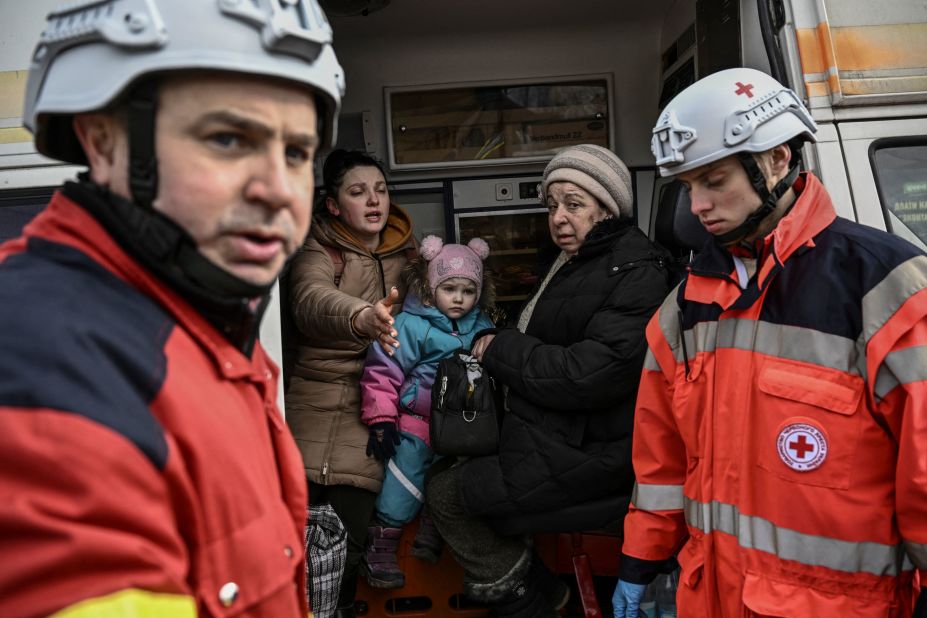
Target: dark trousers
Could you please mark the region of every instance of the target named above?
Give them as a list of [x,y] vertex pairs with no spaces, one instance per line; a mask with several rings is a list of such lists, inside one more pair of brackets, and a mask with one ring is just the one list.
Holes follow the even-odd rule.
[[353,606],[356,594],[357,575],[361,561],[364,555],[367,537],[367,530],[372,520],[377,493],[347,485],[320,485],[309,481],[309,504],[330,504],[341,520],[347,534],[347,551],[344,574],[342,578],[337,607],[344,608]]
[[473,593],[498,586],[502,586],[527,564],[526,557],[529,556],[525,539],[500,535],[491,528],[485,519],[467,514],[462,501],[457,467],[453,467],[432,475],[426,490],[426,497],[432,517],[441,535],[455,558],[465,571],[465,589]]

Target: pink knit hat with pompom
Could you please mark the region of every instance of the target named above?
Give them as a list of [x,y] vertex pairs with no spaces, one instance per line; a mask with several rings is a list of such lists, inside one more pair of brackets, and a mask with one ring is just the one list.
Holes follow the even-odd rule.
[[489,254],[489,246],[485,241],[479,238],[472,238],[467,245],[455,244],[444,244],[442,239],[430,234],[423,239],[420,252],[422,256],[428,263],[428,282],[433,295],[439,285],[446,280],[457,277],[469,279],[476,284],[478,300],[481,292],[483,277],[483,261]]

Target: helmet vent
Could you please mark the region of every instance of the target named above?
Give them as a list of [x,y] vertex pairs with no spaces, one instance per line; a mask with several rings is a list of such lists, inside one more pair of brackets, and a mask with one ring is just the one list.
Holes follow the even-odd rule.
[[725,121],[724,143],[729,147],[742,143],[751,137],[759,126],[784,113],[791,113],[797,117],[813,131],[815,127],[813,121],[795,94],[791,90],[783,89],[765,94],[755,102],[748,109],[736,111],[730,114]]
[[281,79],[311,89],[317,100],[322,148],[330,147],[335,139],[336,121],[344,88],[344,74],[331,47],[332,29],[316,0],[109,0],[81,0],[50,12],[44,33],[38,43],[31,62],[23,109],[24,124],[33,131],[37,150],[48,157],[84,165],[87,160],[74,132],[71,120],[75,114],[102,110],[128,93],[128,89],[149,76],[178,71],[218,71]]
[[95,40],[104,40],[114,45],[127,48],[161,47],[168,40],[162,19],[153,5],[143,0],[123,0],[119,2],[91,0],[72,4],[49,12],[47,25],[40,38],[40,52],[49,59],[67,47]]

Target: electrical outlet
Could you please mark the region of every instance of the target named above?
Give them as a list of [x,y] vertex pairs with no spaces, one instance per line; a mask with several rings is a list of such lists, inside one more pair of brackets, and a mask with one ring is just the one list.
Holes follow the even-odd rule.
[[514,197],[514,187],[512,183],[508,182],[504,182],[500,183],[496,183],[495,188],[496,201],[503,201],[512,200]]

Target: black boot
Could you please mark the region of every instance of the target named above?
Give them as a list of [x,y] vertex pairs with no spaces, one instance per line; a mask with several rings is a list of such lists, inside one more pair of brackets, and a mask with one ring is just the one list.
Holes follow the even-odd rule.
[[360,615],[367,615],[369,612],[369,607],[366,601],[360,600],[361,601],[356,601],[350,605],[340,605],[335,611],[333,618],[356,618]]
[[[522,555],[506,574],[493,581],[475,581],[466,573],[463,585],[465,595],[472,599],[489,605],[491,609],[491,616],[510,618],[556,618],[555,605],[564,602],[565,593],[554,580],[558,579],[541,565],[535,565],[538,560],[530,549],[525,549]],[[545,585],[552,587],[550,592],[543,589]],[[556,596],[556,601],[552,600],[552,596]]]
[[430,514],[426,506],[422,511],[419,522],[419,527],[413,541],[412,547],[410,553],[417,558],[435,564],[439,562],[444,543]]
[[499,618],[553,618],[557,616],[557,611],[566,604],[569,596],[569,588],[546,568],[537,556],[532,556],[530,566],[525,574],[518,579],[507,593],[498,601],[492,605],[493,615]]
[[363,554],[359,553],[349,552],[346,559],[345,568],[342,578],[336,605],[335,618],[356,618],[357,614],[355,609],[356,601],[357,577],[360,564]]
[[555,612],[559,612],[568,603],[570,596],[570,588],[559,576],[549,570],[543,562],[535,555],[533,558],[529,574],[538,584],[542,592]]
[[547,597],[535,581],[525,578],[517,583],[503,598],[492,606],[492,615],[498,618],[555,618],[557,615]]

